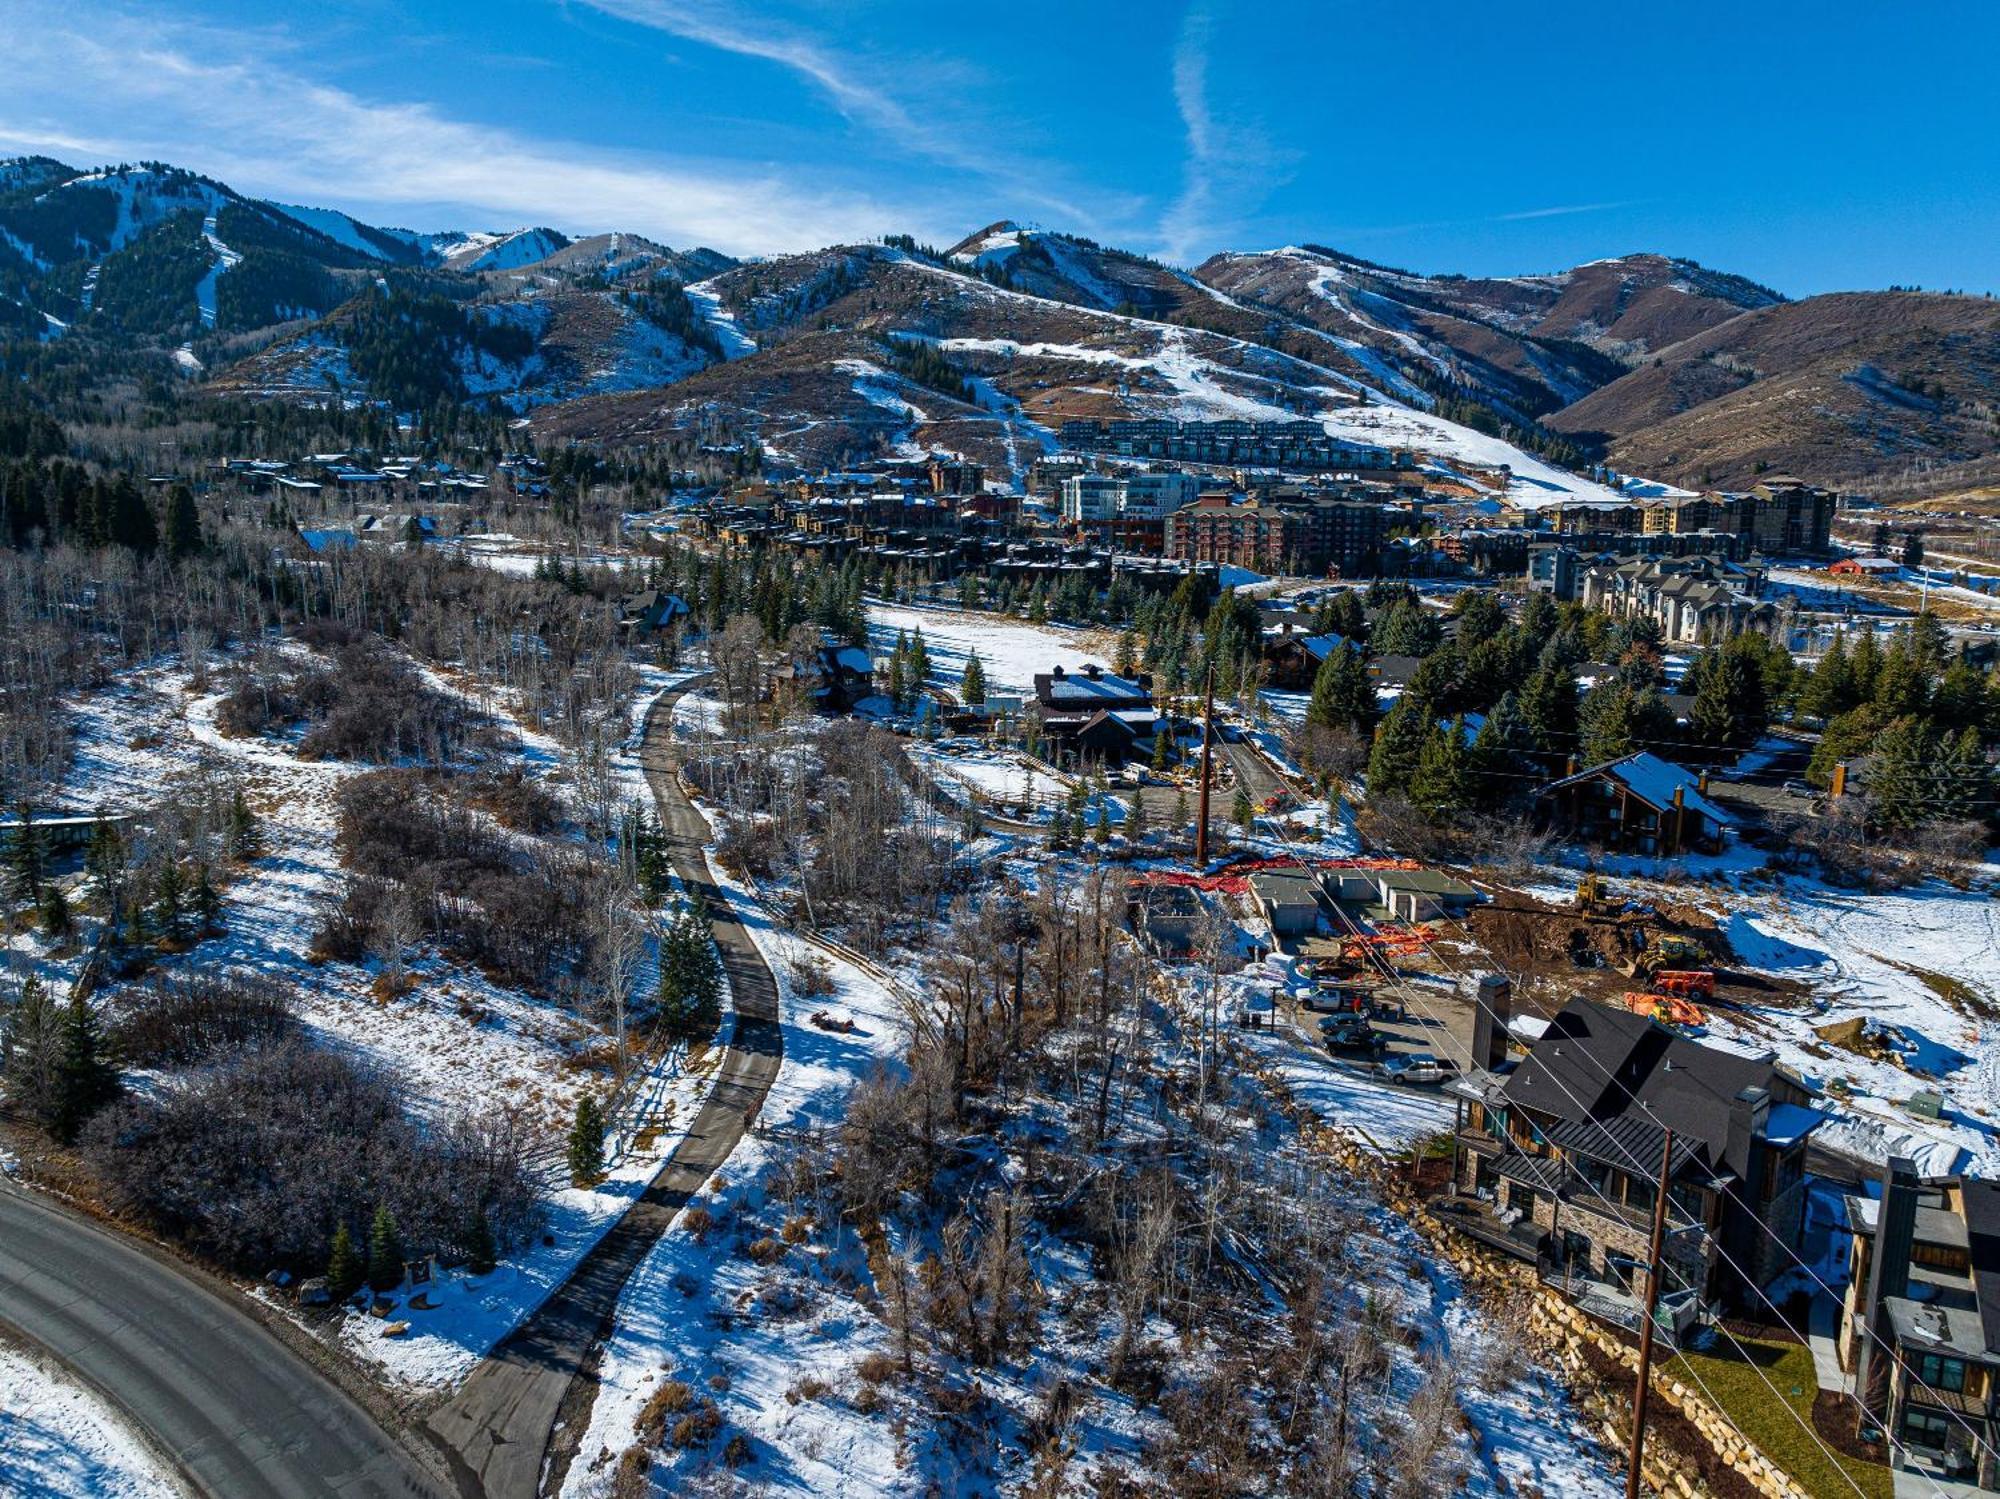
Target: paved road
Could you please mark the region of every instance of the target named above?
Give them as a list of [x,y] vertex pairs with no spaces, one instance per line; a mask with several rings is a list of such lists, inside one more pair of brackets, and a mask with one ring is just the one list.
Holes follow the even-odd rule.
[[669,735],[673,704],[693,681],[658,699],[646,718],[641,759],[660,814],[674,868],[692,897],[705,909],[729,980],[737,1021],[710,1092],[687,1136],[636,1203],[584,1259],[566,1283],[478,1366],[452,1401],[430,1417],[429,1426],[459,1457],[488,1499],[531,1499],[558,1480],[584,1430],[594,1386],[576,1378],[610,1330],[625,1282],[696,1191],[725,1162],[763,1101],[778,1070],[782,1049],[776,978],[710,878],[702,851],[710,831],[679,789]]
[[1221,746],[1235,772],[1238,784],[1246,790],[1253,804],[1260,807],[1270,798],[1287,789],[1284,780],[1248,739],[1232,741],[1225,741]]
[[[218,1499],[319,1498],[443,1499],[448,1493],[362,1409],[223,1293],[146,1250],[0,1180],[0,1322],[51,1352],[124,1412],[200,1492]],[[4,1454],[0,1452],[0,1492],[10,1492]]]

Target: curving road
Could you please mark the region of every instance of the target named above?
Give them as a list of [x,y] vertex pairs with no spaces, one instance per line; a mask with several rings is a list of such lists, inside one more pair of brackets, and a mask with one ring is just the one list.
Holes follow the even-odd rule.
[[710,829],[680,789],[669,733],[673,704],[698,681],[691,680],[657,699],[644,721],[641,760],[659,812],[674,869],[691,897],[706,912],[729,982],[736,1025],[709,1093],[688,1134],[643,1194],[546,1303],[478,1365],[454,1399],[431,1416],[427,1426],[452,1452],[463,1486],[474,1485],[490,1499],[531,1499],[558,1486],[587,1424],[594,1387],[586,1372],[593,1355],[611,1329],[619,1298],[631,1274],[710,1175],[727,1160],[767,1094],[783,1055],[777,984],[770,969],[709,874],[703,851]]
[[[117,1406],[197,1492],[218,1499],[326,1499],[445,1499],[450,1494],[366,1412],[231,1299],[160,1257],[0,1179],[0,1322],[44,1347]],[[0,1453],[0,1492],[10,1492],[4,1453]]]

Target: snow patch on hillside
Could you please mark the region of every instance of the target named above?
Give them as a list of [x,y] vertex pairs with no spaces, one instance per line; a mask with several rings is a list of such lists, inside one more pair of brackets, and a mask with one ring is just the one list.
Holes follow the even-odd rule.
[[469,235],[465,243],[446,254],[446,264],[451,268],[471,272],[510,270],[533,264],[566,248],[570,242],[567,237],[552,229],[536,228],[515,231],[504,235]]
[[741,328],[733,312],[724,305],[714,278],[688,285],[683,292],[695,309],[712,328],[720,341],[725,359],[734,360],[756,352],[758,346]]
[[221,276],[241,262],[243,256],[220,240],[217,230],[218,215],[212,211],[205,217],[202,228],[203,238],[215,258],[196,288],[196,298],[200,323],[205,328],[212,329],[216,326],[218,282]]

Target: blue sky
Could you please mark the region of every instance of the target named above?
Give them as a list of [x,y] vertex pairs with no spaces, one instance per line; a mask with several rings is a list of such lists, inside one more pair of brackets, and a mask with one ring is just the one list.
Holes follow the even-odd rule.
[[941,244],[1003,216],[1077,232],[1193,265],[1213,251],[1312,241],[1421,271],[1534,272],[1645,248],[1689,256],[1796,294],[1897,283],[2000,292],[2000,6],[1954,0],[1672,5],[1177,0],[989,5],[877,0],[723,4],[712,0],[155,0],[125,7],[85,0],[8,0],[0,9],[10,88],[0,95],[0,150],[41,150],[74,162],[163,157],[261,195],[321,204],[406,227],[621,229],[743,253],[775,252],[905,230]]

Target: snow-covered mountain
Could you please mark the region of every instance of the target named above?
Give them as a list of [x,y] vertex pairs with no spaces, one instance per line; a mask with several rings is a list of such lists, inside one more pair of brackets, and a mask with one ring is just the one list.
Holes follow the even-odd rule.
[[[47,156],[0,160],[0,339],[88,337],[156,353],[182,375],[283,399],[499,401],[571,436],[643,441],[704,401],[736,409],[774,452],[830,463],[864,450],[938,444],[1020,472],[1063,419],[1130,414],[1309,416],[1346,435],[1488,470],[1488,482],[1528,494],[1594,494],[1576,472],[1597,456],[1678,484],[1781,466],[1838,479],[1911,462],[1977,462],[2000,446],[1990,423],[2000,336],[1983,312],[1887,292],[1792,302],[1748,280],[1667,255],[1633,254],[1517,277],[1422,276],[1311,244],[1217,254],[1190,270],[1059,231],[998,219],[941,253],[906,237],[748,263],[614,231],[575,238],[555,228],[428,231],[376,226],[341,210],[251,199],[214,180],[158,162],[81,171]],[[1871,352],[1851,360],[1819,335],[1865,329]],[[1837,472],[1820,463],[1830,413],[1847,435]],[[1769,373],[1788,381],[1783,403],[1764,400]]]

